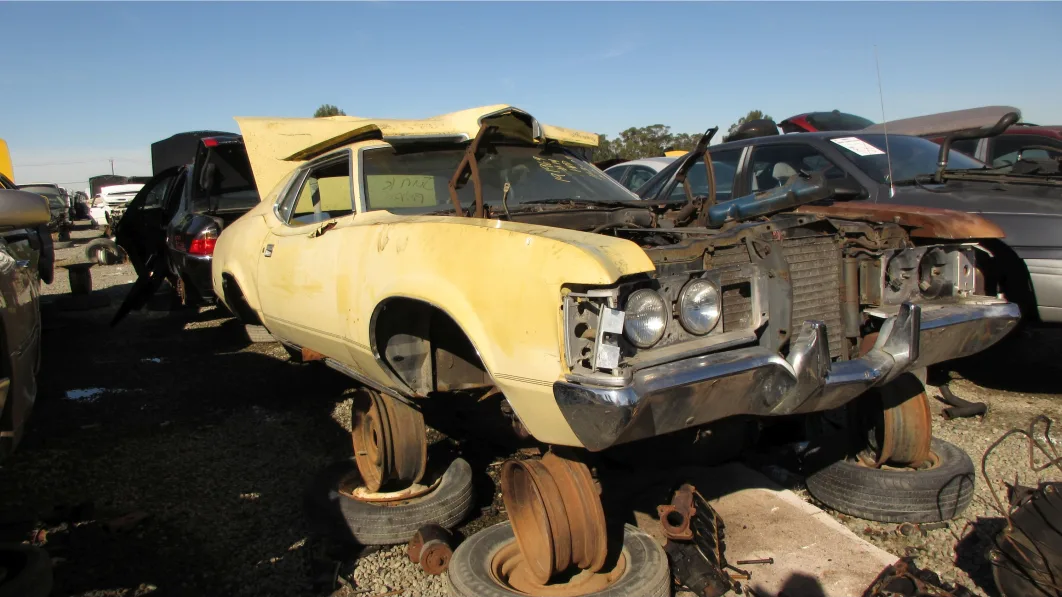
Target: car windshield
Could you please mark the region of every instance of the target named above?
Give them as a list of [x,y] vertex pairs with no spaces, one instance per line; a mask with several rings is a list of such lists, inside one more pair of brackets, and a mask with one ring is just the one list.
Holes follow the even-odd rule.
[[61,209],[65,207],[61,199],[57,196],[48,196],[47,199],[48,199],[49,207],[52,209]]
[[862,129],[870,126],[874,124],[871,120],[865,118],[850,114],[838,112],[815,112],[807,115],[807,121],[820,131],[833,131],[856,130]]
[[[585,202],[637,201],[636,197],[599,169],[557,147],[496,144],[481,145],[481,156],[478,161],[484,204],[501,209],[505,183],[510,185],[506,203],[510,209],[527,202],[571,200]],[[363,187],[368,211],[384,209],[397,213],[427,213],[452,208],[447,185],[464,154],[464,148],[450,147],[440,149],[405,151],[386,149],[368,150],[363,155]],[[475,203],[474,186],[470,179],[457,193],[463,209],[467,209]]]
[[[897,135],[889,135],[887,145],[885,134],[865,134],[856,136],[838,137],[830,139],[859,169],[878,182],[884,184],[894,183],[900,184],[913,182],[916,177],[933,175],[936,170],[940,146],[929,140],[917,137]],[[948,170],[981,169],[986,167],[984,163],[951,149],[949,153]],[[892,181],[890,181],[890,162],[891,160]]]

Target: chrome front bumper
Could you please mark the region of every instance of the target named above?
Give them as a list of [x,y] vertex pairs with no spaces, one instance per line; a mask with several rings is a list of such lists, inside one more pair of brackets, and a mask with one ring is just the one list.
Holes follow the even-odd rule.
[[974,354],[996,343],[1015,327],[1021,315],[1016,304],[1002,302],[982,304],[961,304],[926,307],[906,303],[883,323],[876,345],[863,357],[853,360],[831,362],[825,324],[814,321],[805,322],[799,335],[792,340],[788,358],[758,346],[690,358],[637,371],[629,385],[618,388],[597,387],[562,381],[554,382],[554,394],[562,413],[585,448],[596,452],[614,445],[659,435],[737,415],[775,416],[828,410],[844,404],[873,387],[887,383],[903,373],[944,361]]

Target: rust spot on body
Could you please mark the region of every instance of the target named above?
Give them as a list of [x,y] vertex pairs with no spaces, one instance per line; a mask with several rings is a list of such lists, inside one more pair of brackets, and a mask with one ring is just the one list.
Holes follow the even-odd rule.
[[878,222],[893,222],[911,229],[911,237],[961,240],[976,239],[1002,238],[1006,235],[999,226],[976,214],[953,210],[926,207],[897,205],[891,204],[848,203],[829,205],[805,205],[797,208],[797,212],[833,217]]

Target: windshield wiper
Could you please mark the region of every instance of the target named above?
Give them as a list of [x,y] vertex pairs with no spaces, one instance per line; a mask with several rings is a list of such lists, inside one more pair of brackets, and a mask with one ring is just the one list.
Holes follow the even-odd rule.
[[568,204],[586,206],[617,207],[623,207],[630,206],[634,201],[627,202],[615,200],[597,199],[569,198],[548,198],[544,199],[536,199],[521,201],[519,206],[548,205],[553,205]]

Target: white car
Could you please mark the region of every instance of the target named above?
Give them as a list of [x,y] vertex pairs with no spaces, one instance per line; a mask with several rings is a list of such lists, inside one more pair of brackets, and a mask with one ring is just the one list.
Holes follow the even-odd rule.
[[629,190],[635,191],[651,178],[678,158],[674,157],[651,157],[623,162],[607,168],[604,172]]
[[106,186],[100,189],[100,195],[92,200],[90,208],[90,216],[96,226],[106,226],[105,235],[110,236],[115,226],[125,211],[127,205],[145,185],[138,183]]

